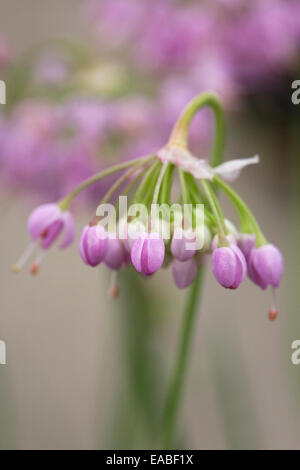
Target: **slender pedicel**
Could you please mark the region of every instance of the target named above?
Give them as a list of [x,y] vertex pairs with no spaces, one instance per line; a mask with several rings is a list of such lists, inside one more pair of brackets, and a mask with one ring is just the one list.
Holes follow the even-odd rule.
[[275,288],[272,288],[271,292],[272,297],[271,308],[268,314],[268,316],[269,320],[274,321],[278,316],[278,311],[276,307],[275,290]]
[[38,242],[36,241],[34,242],[30,242],[21,256],[17,262],[11,266],[12,271],[16,273],[18,273],[23,267],[34,251],[36,247]]
[[61,200],[59,204],[62,209],[68,208],[73,199],[89,186],[112,174],[130,167],[134,166],[138,163],[145,163],[155,158],[155,155],[149,155],[151,156],[142,157],[125,162],[108,168],[96,174],[84,181],[79,185],[67,196],[62,200]]
[[110,285],[108,290],[108,294],[110,298],[115,299],[119,296],[120,292],[120,288],[118,284],[118,271],[114,270],[111,274],[111,278]]
[[39,272],[41,264],[44,259],[46,255],[46,251],[42,250],[41,249],[38,253],[36,258],[33,264],[31,265],[30,272],[31,275],[35,275]]

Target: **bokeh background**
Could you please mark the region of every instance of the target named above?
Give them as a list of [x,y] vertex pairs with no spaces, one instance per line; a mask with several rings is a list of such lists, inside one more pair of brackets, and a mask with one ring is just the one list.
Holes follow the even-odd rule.
[[[15,0],[0,0],[1,21],[0,58],[0,78],[7,81],[8,103],[0,108],[1,232],[1,255],[0,338],[7,344],[7,365],[0,368],[0,449],[82,449],[159,448],[157,429],[172,365],[186,292],[175,289],[169,271],[161,271],[151,280],[141,281],[131,272],[122,272],[120,278],[122,294],[115,302],[107,297],[109,274],[104,268],[93,270],[83,265],[77,253],[76,244],[64,252],[53,250],[47,255],[39,276],[33,278],[24,270],[18,277],[11,274],[9,268],[27,244],[26,219],[36,203],[56,198],[93,171],[111,162],[145,153],[163,143],[181,107],[196,93],[211,88],[219,92],[224,101],[228,123],[226,158],[260,155],[261,165],[247,168],[235,185],[259,220],[267,237],[282,250],[285,258],[285,273],[278,294],[279,319],[271,324],[267,319],[270,297],[247,280],[237,291],[228,292],[216,284],[208,265],[176,432],[179,448],[208,449],[300,449],[300,367],[291,363],[291,342],[300,338],[299,289],[299,148],[300,107],[291,103],[291,82],[300,77],[300,8],[296,1],[275,1],[217,0],[213,2],[180,1],[176,2],[137,1]],[[207,155],[211,136],[210,116],[204,113],[195,123],[191,135],[192,145],[201,154]],[[78,232],[90,217],[103,189],[98,186],[74,207]],[[236,220],[230,205],[221,198],[226,214]]]

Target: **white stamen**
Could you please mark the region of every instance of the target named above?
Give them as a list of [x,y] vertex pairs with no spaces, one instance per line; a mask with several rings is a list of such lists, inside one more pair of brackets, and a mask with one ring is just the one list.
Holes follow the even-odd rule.
[[46,254],[46,251],[44,250],[40,250],[38,253],[36,258],[34,262],[31,267],[30,272],[33,275],[37,274],[41,265],[42,262]]
[[274,287],[272,287],[271,292],[271,309],[273,310],[277,310],[276,305],[276,292]]
[[11,267],[12,271],[17,272],[19,272],[23,267],[33,252],[37,244],[37,241],[33,242],[30,242],[26,248],[24,252],[19,259],[16,264],[15,264]]
[[277,318],[278,314],[277,307],[276,309],[275,294],[275,290],[276,289],[272,288],[272,297],[271,308],[268,315],[269,319],[269,320],[273,321]]

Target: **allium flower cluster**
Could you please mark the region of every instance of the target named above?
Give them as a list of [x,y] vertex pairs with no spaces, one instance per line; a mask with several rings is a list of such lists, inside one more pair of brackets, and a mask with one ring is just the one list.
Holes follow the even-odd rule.
[[[83,229],[79,243],[79,253],[85,264],[95,267],[102,263],[113,272],[110,294],[115,297],[119,291],[117,283],[116,272],[131,265],[143,276],[148,277],[171,264],[173,277],[176,286],[181,289],[192,284],[200,268],[211,255],[212,272],[218,283],[228,289],[237,289],[248,274],[249,278],[262,289],[278,287],[283,271],[283,258],[278,248],[267,242],[255,218],[245,203],[227,182],[234,180],[245,166],[259,162],[257,157],[233,160],[211,167],[208,160],[196,158],[187,147],[187,132],[193,115],[205,105],[212,106],[218,118],[219,101],[213,93],[205,93],[192,100],[176,122],[167,145],[153,154],[116,165],[88,178],[57,204],[44,204],[33,211],[28,220],[28,229],[32,242],[13,269],[18,272],[40,242],[40,251],[31,268],[32,275],[37,272],[44,252],[51,246],[61,233],[65,234],[60,248],[68,246],[73,240],[75,233],[73,219],[68,209],[72,200],[91,185],[116,172],[121,172],[119,177],[111,186],[103,198],[92,219]],[[220,187],[228,196],[238,213],[241,223],[240,232],[224,216],[214,187]],[[175,174],[180,180],[179,194],[174,198]],[[120,191],[122,195],[118,202],[111,204],[115,193]],[[269,317],[274,319],[278,313],[273,305]]]

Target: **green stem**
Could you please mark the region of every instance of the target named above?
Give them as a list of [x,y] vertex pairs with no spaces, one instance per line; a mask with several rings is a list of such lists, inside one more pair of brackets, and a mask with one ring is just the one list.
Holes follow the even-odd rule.
[[[129,196],[129,204],[131,201],[132,197],[130,197],[130,194],[132,190],[136,185],[139,179],[141,179],[150,168],[148,167],[144,167],[143,169],[134,176],[124,189],[125,190],[121,193],[124,195]],[[116,212],[117,218],[119,217],[119,213],[120,207],[119,200],[118,203],[116,207]],[[151,165],[150,166],[150,167],[154,165],[155,164]]]
[[256,242],[257,246],[261,246],[267,243],[267,242],[255,218],[250,210],[244,202],[240,197],[229,185],[219,178],[220,177],[215,176],[214,181],[219,187],[223,189],[223,190],[230,199],[236,208],[239,214],[242,223],[249,225],[250,223],[251,228],[256,236]]
[[96,182],[97,182],[105,177],[122,170],[134,166],[138,163],[141,162],[145,163],[156,157],[152,155],[140,158],[139,158],[119,164],[115,165],[104,170],[100,172],[85,180],[79,185],[67,196],[59,202],[59,206],[60,206],[62,210],[67,210],[70,204],[75,197],[84,190],[91,185]]
[[208,204],[208,202],[204,195],[201,191],[194,178],[191,174],[187,173],[186,176],[187,181],[189,185],[190,193],[195,197],[197,201],[202,203],[204,204]]
[[128,170],[122,175],[117,180],[111,187],[107,192],[103,199],[101,203],[104,204],[109,201],[115,191],[132,175],[139,169],[147,163],[147,162],[142,161],[137,163],[134,167]]
[[214,145],[212,155],[211,164],[213,167],[218,165],[221,163],[225,140],[225,120],[221,102],[218,96],[211,92],[206,92],[194,98],[186,107],[173,128],[169,142],[173,145],[177,145],[186,148],[187,146],[189,128],[193,118],[198,111],[204,107],[210,107],[214,113],[215,123],[215,133],[216,137],[214,141]]
[[201,180],[202,185],[210,206],[215,218],[219,233],[221,238],[223,239],[219,241],[226,244],[226,227],[224,221],[224,217],[221,208],[213,190],[212,189],[210,183],[206,180]]
[[181,394],[187,366],[193,333],[195,330],[195,325],[198,300],[200,296],[201,286],[203,278],[203,268],[201,267],[198,272],[197,276],[191,288],[190,294],[185,309],[179,341],[173,373],[167,397],[166,404],[163,415],[163,444],[165,449],[170,449],[172,446],[173,436]]
[[166,171],[165,176],[162,183],[160,198],[160,202],[162,203],[171,204],[171,195],[172,181],[174,169],[175,168],[173,164],[169,164]]
[[161,166],[161,162],[157,161],[156,163],[149,168],[143,180],[137,190],[134,198],[134,202],[137,203],[144,202],[144,200],[148,191],[150,186],[152,186],[154,178],[155,175],[157,171]]
[[188,187],[186,183],[184,171],[180,168],[178,166],[178,173],[180,182],[182,199],[183,200],[183,204],[188,204],[190,199],[189,196],[189,192]]
[[[196,317],[198,300],[200,296],[200,289],[203,276],[203,269],[201,266],[191,289],[187,302],[184,315],[182,328],[180,332],[178,351],[175,361],[174,372],[169,385],[163,416],[163,423],[162,423],[164,447],[168,448],[172,446],[173,439],[180,402],[184,378],[185,377],[189,351],[192,338],[192,334],[195,328],[195,321]],[[216,94],[208,92],[197,97],[189,103],[177,122],[171,135],[169,143],[185,147],[187,146],[188,131],[192,119],[197,112],[205,106],[209,106],[213,110],[216,124],[216,130],[211,162],[212,166],[216,166],[221,163],[225,137],[225,127],[224,116],[221,104]]]

